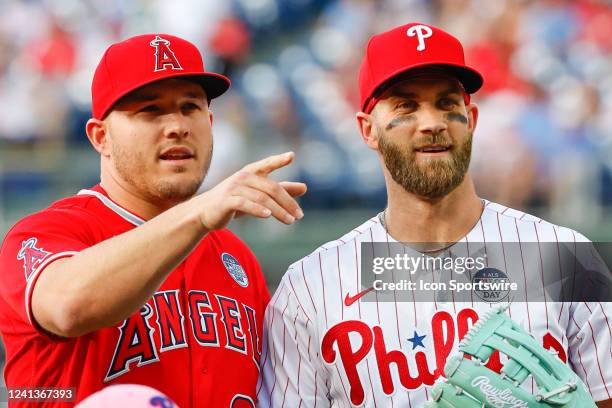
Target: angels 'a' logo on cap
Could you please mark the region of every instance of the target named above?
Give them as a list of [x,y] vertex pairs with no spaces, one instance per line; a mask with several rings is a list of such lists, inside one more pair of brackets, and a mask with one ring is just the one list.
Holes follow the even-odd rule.
[[177,58],[173,52],[170,47],[170,41],[161,37],[158,34],[150,43],[151,46],[155,48],[155,67],[154,71],[156,72],[170,68],[173,70],[183,70]]
[[422,51],[426,49],[425,43],[425,39],[431,37],[433,32],[431,28],[427,26],[423,25],[415,25],[408,28],[407,33],[406,31],[407,36],[412,37],[417,36],[418,42],[417,51]]

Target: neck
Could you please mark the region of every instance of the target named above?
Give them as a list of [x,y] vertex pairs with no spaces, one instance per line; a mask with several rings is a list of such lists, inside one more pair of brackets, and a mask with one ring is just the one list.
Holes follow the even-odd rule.
[[103,172],[100,184],[112,201],[143,219],[148,220],[160,214],[178,203],[162,202],[154,202],[148,197],[143,196],[134,191],[133,187],[118,181],[111,175],[105,176]]
[[476,194],[474,186],[470,177],[467,174],[462,183],[452,192],[441,198],[432,200],[407,192],[399,185],[393,181],[387,182],[388,200],[388,206],[385,212],[385,221],[388,232],[394,239],[400,242],[423,242],[452,243],[460,240],[471,230],[478,221],[482,213],[483,207],[482,201]]

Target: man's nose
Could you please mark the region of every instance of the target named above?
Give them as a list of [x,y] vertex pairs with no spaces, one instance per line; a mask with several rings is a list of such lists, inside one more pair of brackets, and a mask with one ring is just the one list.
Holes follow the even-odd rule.
[[448,126],[443,112],[442,112],[432,107],[430,108],[426,108],[421,111],[418,116],[418,129],[421,133],[428,134],[437,134],[447,130]]
[[191,131],[188,122],[187,118],[180,112],[174,112],[167,115],[165,119],[165,136],[169,138],[183,138],[188,137]]

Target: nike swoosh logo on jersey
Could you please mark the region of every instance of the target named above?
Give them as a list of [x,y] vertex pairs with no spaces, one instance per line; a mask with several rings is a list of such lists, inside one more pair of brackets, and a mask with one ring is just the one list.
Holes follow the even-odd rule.
[[363,290],[355,295],[350,297],[348,291],[347,293],[344,302],[347,307],[350,306],[366,294],[374,289],[375,288],[371,287],[370,288]]

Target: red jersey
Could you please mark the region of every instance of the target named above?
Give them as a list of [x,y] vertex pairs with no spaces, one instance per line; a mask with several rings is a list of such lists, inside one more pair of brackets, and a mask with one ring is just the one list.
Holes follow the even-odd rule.
[[[261,270],[255,257],[245,244],[227,229],[210,232],[178,267],[172,271],[151,299],[134,315],[114,327],[105,328],[76,338],[65,339],[48,335],[36,324],[31,313],[31,294],[37,279],[53,261],[66,257],[143,224],[144,220],[111,201],[100,185],[53,204],[49,207],[18,222],[5,237],[0,255],[0,330],[6,349],[5,379],[8,387],[76,387],[77,402],[108,385],[119,383],[135,383],[153,387],[168,395],[181,407],[249,407],[254,405],[261,350],[262,320],[270,296]],[[42,403],[36,407],[67,406],[66,403]],[[27,406],[23,403],[14,403],[11,407]]]

